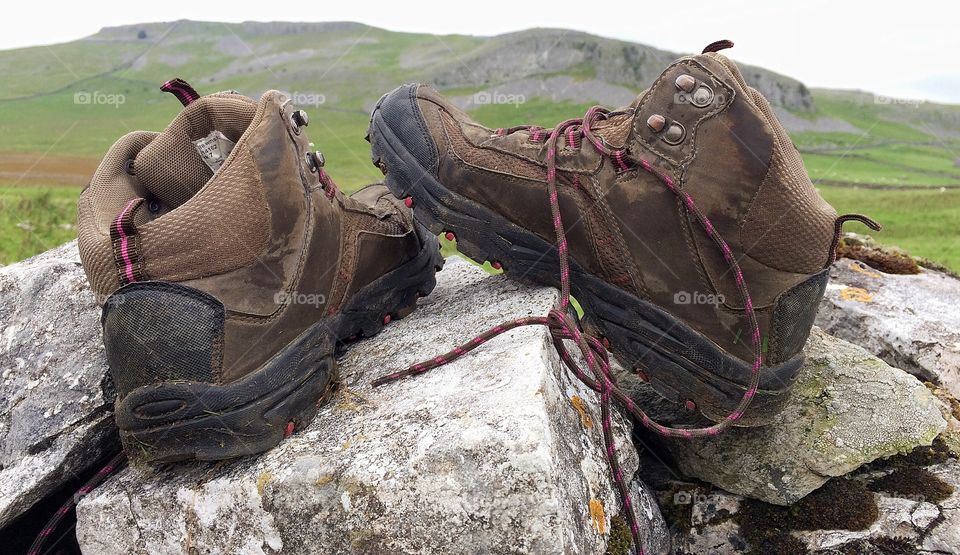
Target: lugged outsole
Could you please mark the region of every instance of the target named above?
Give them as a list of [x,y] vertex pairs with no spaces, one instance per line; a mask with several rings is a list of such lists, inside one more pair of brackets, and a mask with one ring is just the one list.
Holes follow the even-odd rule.
[[[609,340],[613,354],[627,367],[641,370],[658,393],[669,400],[697,411],[712,421],[721,421],[734,410],[746,391],[751,365],[727,353],[710,340],[667,312],[589,274],[571,257],[571,291],[580,303],[591,326]],[[384,170],[386,185],[397,198],[413,197],[414,216],[435,234],[453,233],[459,251],[476,262],[497,261],[512,278],[559,287],[559,259],[555,246],[483,206],[448,190],[404,148],[403,140],[395,135],[380,113],[379,104],[372,114],[368,133],[374,163]],[[803,360],[801,354],[779,365],[762,369],[760,387],[750,407],[736,425],[746,427],[767,425],[783,409]]]
[[[124,448],[131,459],[155,464],[191,460],[221,460],[263,452],[280,443],[292,430],[306,427],[316,416],[319,406],[334,393],[338,377],[336,353],[352,340],[377,335],[388,322],[413,312],[418,297],[429,295],[436,286],[435,273],[444,266],[436,237],[417,223],[416,228],[422,244],[420,253],[414,258],[359,290],[338,314],[315,323],[263,366],[237,382],[221,385],[198,383],[162,383],[137,388],[116,404],[116,418]],[[172,407],[164,411],[151,410],[152,407]]]

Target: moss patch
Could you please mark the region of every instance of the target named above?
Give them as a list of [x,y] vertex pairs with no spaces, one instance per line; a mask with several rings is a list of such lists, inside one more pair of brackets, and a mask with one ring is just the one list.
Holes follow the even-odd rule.
[[919,501],[936,502],[944,500],[952,494],[954,490],[952,486],[924,468],[910,466],[897,469],[887,475],[872,481],[868,486],[870,490],[877,492],[884,492],[894,496],[904,496]]
[[882,272],[890,274],[916,274],[920,272],[920,267],[913,257],[901,251],[888,248],[879,248],[860,245],[849,245],[845,240],[841,240],[837,248],[837,258],[847,258],[860,261]]
[[678,493],[689,499],[694,499],[701,491],[701,487],[685,483],[683,484],[671,484],[670,488],[665,491],[659,492],[658,497],[662,515],[669,529],[685,534],[689,533],[693,526],[692,522],[693,502],[676,503],[679,498]]
[[874,461],[863,466],[862,470],[868,471],[875,470],[883,470],[891,468],[916,467],[925,467],[946,462],[953,459],[950,449],[941,437],[936,437],[930,446],[919,446],[906,453]]
[[632,546],[632,537],[628,526],[624,518],[620,514],[611,518],[611,527],[606,554],[609,555],[630,555]]
[[742,536],[749,544],[752,552],[761,553],[773,552],[787,554],[808,552],[804,543],[792,535],[792,531],[823,530],[835,529],[858,530],[867,529],[878,517],[878,510],[873,493],[860,482],[841,478],[835,478],[791,506],[787,507],[773,505],[754,500],[744,500],[733,518],[738,525]]
[[911,555],[916,553],[916,547],[908,539],[882,536],[875,538],[867,538],[853,541],[829,550],[829,554],[850,555]]

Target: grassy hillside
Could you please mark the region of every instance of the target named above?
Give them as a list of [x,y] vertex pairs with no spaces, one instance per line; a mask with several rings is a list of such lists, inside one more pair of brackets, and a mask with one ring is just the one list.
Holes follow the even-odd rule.
[[[331,174],[348,190],[380,178],[369,160],[369,146],[363,139],[370,107],[383,92],[406,81],[430,81],[458,100],[477,118],[495,127],[534,122],[545,126],[581,114],[590,104],[623,105],[648,85],[677,54],[639,45],[563,30],[538,29],[494,37],[443,36],[397,33],[353,23],[204,23],[183,21],[104,29],[92,37],[65,44],[0,52],[0,145],[0,263],[9,263],[59,243],[72,235],[73,200],[96,166],[98,158],[118,136],[135,129],[162,129],[180,109],[174,97],[158,92],[158,85],[174,76],[186,78],[202,93],[232,88],[254,97],[272,87],[294,94],[311,114],[310,135],[325,155]],[[960,264],[960,147],[960,107],[886,102],[867,93],[807,89],[802,83],[761,68],[743,66],[745,77],[771,99],[800,150],[819,189],[841,211],[863,211],[888,224],[879,239],[960,269]],[[523,102],[471,105],[472,94],[481,91],[509,94]]]

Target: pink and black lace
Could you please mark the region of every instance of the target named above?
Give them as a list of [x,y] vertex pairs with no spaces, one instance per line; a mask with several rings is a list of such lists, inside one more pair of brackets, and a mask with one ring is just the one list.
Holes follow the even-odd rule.
[[[612,403],[614,399],[643,425],[661,436],[687,438],[714,436],[732,425],[743,416],[757,391],[763,359],[760,330],[744,276],[728,244],[716,231],[710,220],[698,207],[693,198],[679,187],[673,178],[658,171],[648,161],[633,157],[626,148],[616,149],[609,146],[591,130],[593,125],[612,116],[624,114],[598,106],[589,109],[583,118],[566,120],[550,130],[528,125],[496,130],[496,134],[501,136],[520,131],[529,133],[532,141],[539,141],[546,137],[546,182],[556,238],[560,269],[560,302],[546,316],[522,318],[500,324],[446,353],[403,370],[382,376],[372,383],[377,386],[431,370],[454,360],[508,330],[527,325],[543,325],[550,329],[554,344],[567,368],[580,380],[599,394],[604,442],[611,473],[638,553],[643,553],[638,521],[631,500],[629,488],[621,469],[612,432]],[[637,168],[656,177],[659,182],[682,200],[686,208],[721,252],[734,277],[749,325],[754,357],[749,385],[736,408],[721,422],[703,428],[675,428],[655,422],[622,391],[611,374],[607,350],[601,341],[583,332],[571,314],[569,254],[559,205],[556,154],[561,139],[571,148],[580,148],[584,139],[600,153],[610,158],[621,172]],[[587,369],[580,368],[571,356],[565,344],[567,340],[572,341],[583,355]]]

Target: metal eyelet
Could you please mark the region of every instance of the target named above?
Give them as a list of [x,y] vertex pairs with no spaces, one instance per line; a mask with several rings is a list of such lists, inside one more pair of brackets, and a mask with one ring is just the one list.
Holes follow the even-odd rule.
[[713,90],[705,84],[701,83],[688,97],[691,104],[697,107],[702,108],[710,105],[715,97]]
[[652,114],[647,120],[647,124],[654,133],[658,133],[663,130],[666,123],[666,118],[659,114]]
[[307,114],[304,110],[294,110],[290,116],[290,120],[291,128],[297,136],[301,133],[302,128],[308,126],[309,122],[309,118]]
[[304,155],[305,161],[311,173],[316,173],[320,168],[324,166],[325,162],[323,154],[319,151],[313,152],[308,152]]
[[685,128],[678,122],[672,121],[661,136],[663,141],[672,145],[676,145],[682,142],[685,136]]
[[686,74],[682,74],[676,78],[675,83],[676,89],[689,93],[693,91],[696,84],[696,79],[690,75]]

